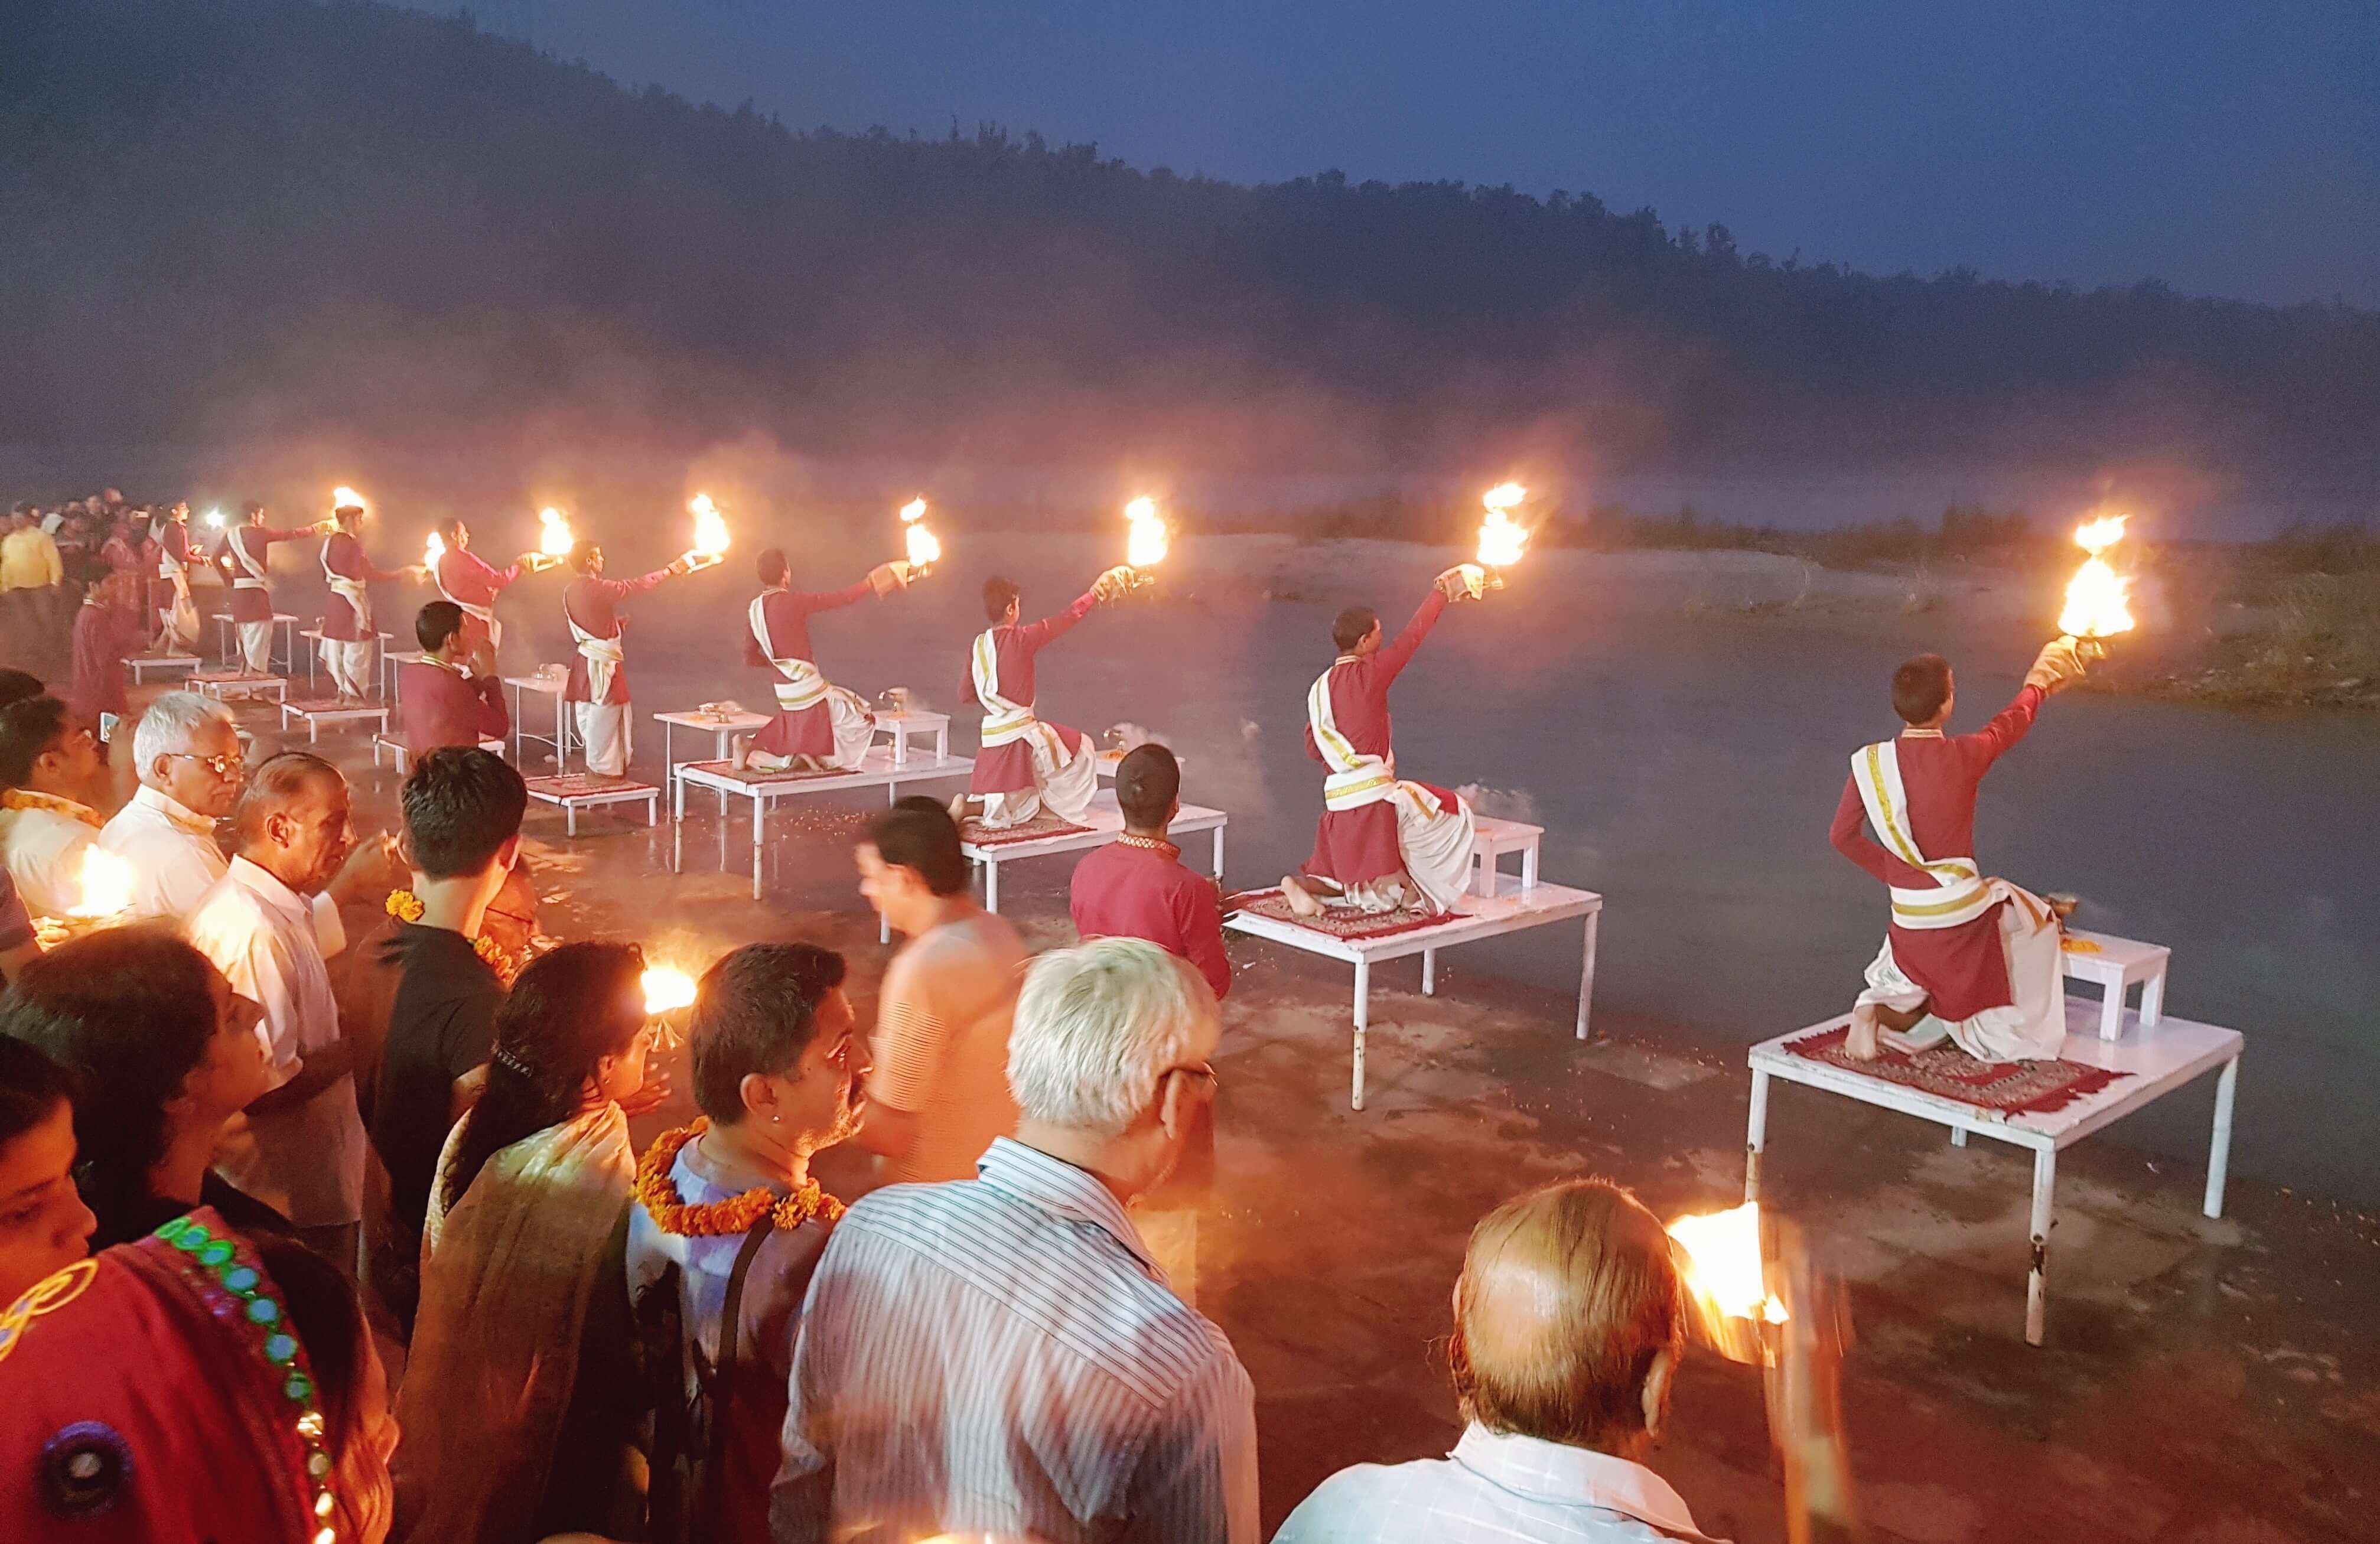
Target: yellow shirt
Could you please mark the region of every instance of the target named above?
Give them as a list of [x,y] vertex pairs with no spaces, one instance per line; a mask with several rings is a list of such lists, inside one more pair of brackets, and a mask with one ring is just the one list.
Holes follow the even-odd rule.
[[63,577],[59,552],[51,535],[33,526],[11,533],[0,541],[0,591],[59,585]]

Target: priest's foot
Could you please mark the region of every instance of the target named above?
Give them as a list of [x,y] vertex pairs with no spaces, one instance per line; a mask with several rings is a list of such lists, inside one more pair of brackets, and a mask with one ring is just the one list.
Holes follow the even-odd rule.
[[1293,915],[1303,918],[1319,917],[1324,909],[1320,901],[1294,876],[1284,876],[1280,884],[1284,899]]
[[1872,1004],[1862,1003],[1855,1006],[1844,1044],[1845,1053],[1856,1061],[1873,1061],[1878,1056],[1878,1025],[1876,1007]]
[[731,736],[729,754],[727,760],[730,770],[739,772],[747,769],[752,736],[739,735]]

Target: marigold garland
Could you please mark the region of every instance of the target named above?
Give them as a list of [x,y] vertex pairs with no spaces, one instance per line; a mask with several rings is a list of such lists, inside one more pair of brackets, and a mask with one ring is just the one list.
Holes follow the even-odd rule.
[[[471,940],[475,954],[492,969],[506,987],[511,985],[517,972],[517,963],[494,940],[483,934]],[[419,923],[427,907],[410,890],[400,889],[393,892],[385,898],[383,910],[390,916],[408,923]]]
[[766,1215],[778,1231],[791,1231],[815,1216],[832,1223],[845,1211],[844,1204],[825,1193],[814,1179],[783,1198],[763,1185],[724,1200],[702,1204],[685,1204],[670,1173],[681,1149],[710,1128],[709,1117],[698,1117],[690,1125],[662,1134],[639,1160],[632,1195],[662,1233],[676,1236],[705,1237],[747,1234]]

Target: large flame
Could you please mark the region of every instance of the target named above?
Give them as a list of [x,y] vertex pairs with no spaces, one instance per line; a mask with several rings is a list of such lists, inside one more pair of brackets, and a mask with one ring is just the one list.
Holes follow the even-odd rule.
[[685,972],[671,967],[655,967],[643,972],[641,979],[647,1015],[654,1015],[692,1005],[696,995],[696,982]]
[[1130,528],[1127,547],[1127,564],[1135,568],[1148,567],[1163,561],[1170,551],[1170,534],[1166,523],[1159,514],[1153,499],[1142,495],[1128,502],[1123,512]]
[[2135,624],[2128,604],[2129,580],[2111,568],[2101,554],[2122,539],[2127,517],[2119,515],[2088,521],[2077,529],[2073,541],[2089,554],[2068,585],[2058,625],[2061,634],[2076,638],[2096,638],[2130,631]]
[[690,553],[716,559],[722,556],[730,545],[729,533],[723,517],[709,495],[698,492],[690,502],[689,507],[695,517],[695,536]]
[[1706,1337],[1715,1348],[1738,1360],[1758,1360],[1758,1323],[1781,1324],[1790,1317],[1784,1303],[1767,1288],[1757,1202],[1717,1213],[1682,1217],[1668,1224],[1667,1232],[1685,1255],[1684,1277]]
[[104,918],[124,911],[130,905],[136,876],[132,864],[118,855],[103,849],[95,842],[86,846],[79,878],[80,900],[69,909],[69,916],[85,918]]
[[356,508],[366,508],[365,499],[353,489],[346,486],[339,486],[334,489],[333,501],[333,509]]
[[557,507],[546,507],[540,512],[540,536],[539,550],[541,555],[552,557],[566,557],[575,543],[575,535],[567,517]]
[[435,570],[446,551],[445,545],[441,535],[433,529],[426,538],[423,563],[425,567]]
[[914,571],[913,577],[922,574],[942,556],[940,541],[923,522],[928,509],[928,501],[921,495],[903,506],[898,514],[905,529],[905,557]]
[[1482,498],[1487,516],[1480,526],[1476,560],[1483,567],[1499,568],[1518,563],[1524,556],[1530,531],[1512,520],[1509,512],[1526,499],[1526,488],[1509,482],[1489,490]]

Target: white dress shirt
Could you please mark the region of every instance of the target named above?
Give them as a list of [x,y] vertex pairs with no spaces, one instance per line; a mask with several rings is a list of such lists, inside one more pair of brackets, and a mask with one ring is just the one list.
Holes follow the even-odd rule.
[[23,808],[0,808],[0,848],[20,899],[32,917],[63,918],[82,900],[81,873],[85,851],[99,834],[93,812],[72,801],[36,795]]
[[[328,910],[328,947],[323,937],[323,910],[245,857],[235,859],[186,920],[188,939],[222,970],[233,988],[264,1008],[258,1033],[266,1045],[277,1087],[296,1076],[302,1055],[327,1047],[340,1039],[341,1026],[324,960],[346,945],[334,908]],[[216,1169],[231,1185],[283,1212],[295,1225],[311,1228],[359,1222],[368,1139],[359,1116],[352,1076],[345,1076],[292,1109],[235,1118],[215,1151]]]
[[177,921],[190,915],[229,867],[215,840],[213,821],[188,809],[163,791],[144,784],[102,830],[99,839],[103,848],[126,859],[136,871],[130,913],[135,918],[168,918]]
[[1529,1437],[1494,1432],[1473,1423],[1447,1459],[1352,1466],[1326,1479],[1284,1522],[1271,1544],[1658,1544],[1665,1539],[1716,1544],[1697,1530],[1682,1499],[1652,1470],[1619,1457]]
[[1125,1537],[1146,1544],[1257,1544],[1260,1532],[1252,1384],[1221,1331],[1171,1292],[1116,1198],[1093,1174],[1003,1137],[982,1156],[978,1179],[891,1187],[864,1198],[835,1225],[804,1305],[771,1521],[778,1544],[910,1540],[935,1534],[1026,1536],[1046,1544],[1083,1544]]

